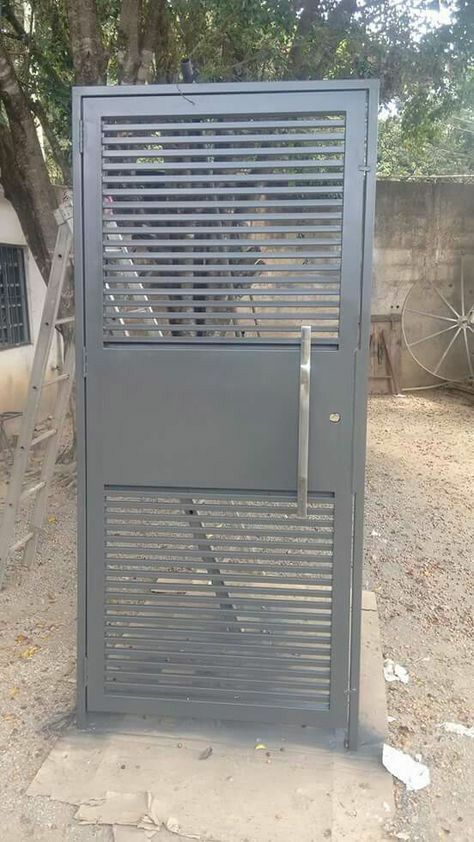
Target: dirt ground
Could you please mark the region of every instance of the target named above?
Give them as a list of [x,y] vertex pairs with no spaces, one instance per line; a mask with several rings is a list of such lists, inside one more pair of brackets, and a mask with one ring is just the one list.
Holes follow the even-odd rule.
[[[409,669],[409,684],[387,683],[391,743],[420,758],[430,767],[432,784],[418,793],[407,793],[402,785],[396,784],[397,814],[385,837],[425,842],[442,839],[467,840],[474,838],[474,813],[472,797],[474,740],[446,732],[438,726],[447,721],[474,725],[472,674],[473,650],[473,596],[472,551],[474,486],[472,469],[474,448],[473,407],[468,397],[430,391],[418,396],[370,399],[364,587],[377,591],[384,654]],[[46,532],[32,571],[12,567],[5,589],[0,595],[0,831],[9,842],[26,840],[80,842],[112,839],[107,829],[76,826],[72,820],[73,807],[26,796],[26,789],[61,730],[74,717],[75,577],[75,494],[58,482],[52,495]]]

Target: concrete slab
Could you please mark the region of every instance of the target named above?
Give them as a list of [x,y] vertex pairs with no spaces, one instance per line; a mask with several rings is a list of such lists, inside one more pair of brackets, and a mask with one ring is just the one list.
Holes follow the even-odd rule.
[[[394,815],[392,780],[381,764],[381,749],[387,733],[387,713],[375,595],[364,593],[362,632],[363,647],[361,694],[361,749],[352,755],[343,748],[341,734],[312,728],[268,726],[231,723],[124,717],[114,718],[112,724],[102,721],[100,732],[70,732],[60,738],[28,790],[29,796],[41,795],[78,805],[76,816],[78,822],[113,826],[116,842],[133,842],[153,837],[156,842],[184,839],[216,840],[220,842],[315,842],[329,837],[333,840],[362,839],[366,842],[385,839],[384,823]],[[208,748],[213,748],[207,759],[200,759]]]

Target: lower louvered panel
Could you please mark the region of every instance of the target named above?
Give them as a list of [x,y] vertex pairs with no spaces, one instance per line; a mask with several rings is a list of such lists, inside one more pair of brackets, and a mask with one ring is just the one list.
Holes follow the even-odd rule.
[[105,662],[104,689],[107,696],[257,707],[305,711],[329,710],[331,682],[334,503],[332,495],[310,496],[307,519],[298,518],[294,499],[280,494],[233,494],[107,488],[105,495]]

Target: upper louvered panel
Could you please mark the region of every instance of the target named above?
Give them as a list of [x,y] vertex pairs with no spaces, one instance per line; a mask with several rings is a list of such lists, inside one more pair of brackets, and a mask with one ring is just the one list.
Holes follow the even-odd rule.
[[294,342],[299,336],[302,323],[311,325],[314,343],[338,345],[339,325],[345,138],[344,114],[279,115],[183,118],[104,118],[102,122],[103,253],[104,296],[103,319],[104,342]]
[[281,705],[300,710],[328,709],[330,702],[334,510],[333,496],[310,496],[307,519],[297,517],[295,499],[278,494],[248,495],[190,492],[186,495],[158,490],[108,489],[105,495],[105,693],[179,700],[236,703],[247,706]]

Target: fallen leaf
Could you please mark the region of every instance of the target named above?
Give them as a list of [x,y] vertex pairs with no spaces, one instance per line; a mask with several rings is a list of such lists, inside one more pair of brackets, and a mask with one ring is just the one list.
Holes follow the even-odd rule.
[[17,643],[24,643],[28,641],[29,641],[29,637],[21,633],[17,635],[15,639]]
[[212,747],[208,746],[200,753],[198,759],[200,760],[204,760],[210,757],[213,751]]
[[266,745],[262,743],[257,743],[255,747],[255,750],[266,750]]
[[20,691],[20,688],[18,687],[12,687],[10,690],[10,698],[14,698]]
[[39,651],[39,647],[34,645],[28,647],[19,655],[23,659],[29,659]]
[[55,515],[52,515],[48,517],[48,523],[54,524],[57,523],[57,519]]

